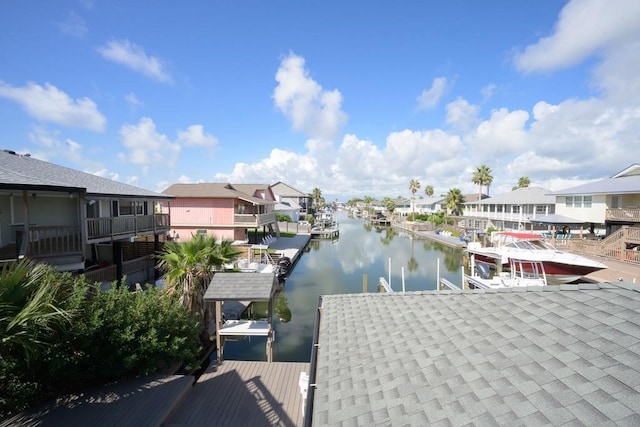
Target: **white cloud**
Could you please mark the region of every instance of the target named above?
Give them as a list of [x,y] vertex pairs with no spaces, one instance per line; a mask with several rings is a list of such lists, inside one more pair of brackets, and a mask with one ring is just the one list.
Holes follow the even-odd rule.
[[125,102],[135,109],[140,108],[138,107],[143,107],[144,105],[137,97],[134,92],[131,92],[126,95],[125,96]]
[[442,97],[446,91],[448,87],[448,83],[446,77],[437,77],[433,79],[431,87],[429,89],[425,89],[417,98],[418,104],[418,109],[429,109],[435,107],[440,101]]
[[529,113],[523,110],[509,111],[504,108],[492,111],[489,119],[481,122],[469,136],[464,139],[470,151],[471,158],[480,163],[486,162],[498,156],[503,157],[519,153],[525,148],[528,141],[525,127],[529,118]]
[[172,142],[164,135],[157,132],[155,124],[152,119],[146,117],[141,119],[137,125],[124,125],[120,130],[120,134],[123,146],[127,149],[127,153],[119,153],[118,155],[121,161],[134,164],[143,168],[143,173],[146,173],[150,167],[171,168],[175,163],[181,151],[180,145]]
[[63,34],[66,34],[71,36],[81,38],[89,31],[83,18],[76,13],[76,12],[72,10],[67,14],[62,22],[58,23],[58,27]]
[[186,130],[182,131],[178,131],[178,143],[185,146],[194,146],[211,147],[215,146],[218,142],[217,138],[210,134],[205,134],[202,125],[190,125]]
[[640,2],[636,1],[584,0],[571,0],[562,10],[551,35],[541,38],[537,43],[527,46],[523,52],[518,52],[514,59],[516,67],[523,72],[541,71],[551,71],[576,65],[595,52],[603,51],[631,39],[636,39],[640,33]]
[[70,127],[81,128],[96,131],[103,131],[107,119],[99,112],[95,103],[90,99],[86,97],[74,100],[56,87],[48,83],[43,86],[30,82],[22,87],[14,87],[0,80],[0,96],[13,100],[22,106],[28,114],[37,119]]
[[276,106],[291,122],[294,130],[301,131],[310,137],[315,142],[309,146],[314,150],[321,150],[332,145],[347,120],[347,116],[342,110],[342,95],[338,90],[326,91],[314,80],[310,77],[308,72],[305,68],[305,59],[294,54],[290,54],[282,60],[275,77],[278,84],[274,90],[272,97]]
[[497,89],[497,85],[493,84],[488,84],[488,85],[482,88],[480,92],[481,92],[482,98],[482,102],[486,102],[487,101],[493,96]]
[[112,40],[97,49],[98,53],[106,59],[125,66],[148,77],[152,78],[161,82],[171,82],[171,77],[165,69],[165,64],[157,57],[147,55],[143,48],[127,40]]
[[471,129],[478,121],[479,107],[469,103],[466,99],[459,98],[454,101],[446,105],[446,123],[453,127],[455,129],[465,132]]

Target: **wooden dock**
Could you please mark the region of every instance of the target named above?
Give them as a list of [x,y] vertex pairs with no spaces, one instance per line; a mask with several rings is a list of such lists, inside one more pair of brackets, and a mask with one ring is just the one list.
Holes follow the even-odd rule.
[[226,360],[220,365],[214,362],[201,376],[188,396],[163,426],[170,427],[197,425],[224,426],[303,426],[302,406],[303,400],[299,385],[300,372],[309,372],[309,363],[285,362],[277,362],[273,363]]

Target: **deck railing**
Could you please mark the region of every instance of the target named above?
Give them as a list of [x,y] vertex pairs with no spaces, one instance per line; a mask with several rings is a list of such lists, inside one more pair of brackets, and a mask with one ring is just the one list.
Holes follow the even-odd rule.
[[238,226],[255,227],[265,226],[276,221],[275,214],[271,212],[272,213],[256,214],[234,214],[234,225]]
[[170,226],[168,214],[156,214],[152,215],[95,218],[87,218],[88,240],[114,236],[134,234],[155,231],[168,231]]
[[[148,255],[141,257],[123,262],[122,269],[123,275],[128,276],[141,271],[154,271],[156,259],[154,255]],[[112,282],[117,280],[117,273],[115,264],[99,268],[83,272],[85,276],[90,282]]]
[[16,230],[16,238],[18,257],[23,256],[27,256],[35,258],[40,258],[50,256],[57,256],[74,255],[82,253],[82,241],[79,226],[31,226],[26,237],[23,229]]
[[607,209],[605,215],[605,219],[611,221],[640,222],[640,208],[616,208],[614,209]]

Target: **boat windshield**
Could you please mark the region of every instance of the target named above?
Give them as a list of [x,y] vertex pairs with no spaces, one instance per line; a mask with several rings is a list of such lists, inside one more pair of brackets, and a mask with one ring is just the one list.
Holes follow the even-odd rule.
[[512,242],[504,246],[528,250],[556,250],[553,246],[541,240],[524,240]]

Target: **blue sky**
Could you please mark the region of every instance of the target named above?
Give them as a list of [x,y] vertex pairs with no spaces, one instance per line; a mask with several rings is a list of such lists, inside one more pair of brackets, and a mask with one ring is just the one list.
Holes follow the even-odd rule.
[[477,192],[470,175],[483,163],[493,170],[492,195],[508,192],[521,176],[529,177],[533,185],[555,190],[614,175],[640,158],[640,90],[640,3],[622,0],[462,1],[235,1],[147,2],[86,0],[46,2],[27,0],[0,2],[0,148],[25,153],[44,160],[160,192],[176,182],[287,183],[304,192],[319,187],[328,200],[356,197],[410,196],[409,181],[417,178],[423,187],[433,185],[437,196],[455,187],[466,193]]

